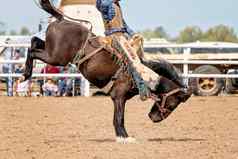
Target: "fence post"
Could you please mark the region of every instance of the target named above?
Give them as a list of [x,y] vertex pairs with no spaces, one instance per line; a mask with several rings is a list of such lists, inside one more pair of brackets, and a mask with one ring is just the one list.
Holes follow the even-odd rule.
[[85,78],[82,74],[81,78],[80,87],[80,92],[81,96],[89,97],[90,95],[90,90],[89,92],[90,86],[90,84],[86,78],[85,80]]
[[[7,83],[7,96],[13,96],[13,77],[9,75],[7,78],[8,78]],[[8,64],[11,66],[9,66],[9,70],[8,73],[11,74],[12,74],[12,64]]]
[[184,59],[183,69],[183,73],[185,77],[184,78],[184,83],[188,86],[189,79],[188,76],[189,71],[188,64],[185,62],[188,61],[190,53],[191,53],[191,48],[185,48],[183,51],[184,58],[183,61]]
[[[7,78],[7,96],[13,96],[13,77],[9,75],[13,73],[14,69],[13,67],[15,66],[12,64],[8,64],[8,70],[9,76]],[[15,51],[15,48],[10,48],[9,51],[10,51],[9,54],[10,52],[10,57],[6,57],[10,59],[7,60],[12,60],[14,51]]]

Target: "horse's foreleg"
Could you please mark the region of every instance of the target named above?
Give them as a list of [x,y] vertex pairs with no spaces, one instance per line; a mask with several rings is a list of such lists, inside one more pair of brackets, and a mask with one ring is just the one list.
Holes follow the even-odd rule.
[[124,99],[115,99],[117,100],[113,100],[114,104],[114,115],[113,124],[115,129],[116,135],[116,141],[119,143],[131,143],[135,142],[135,139],[131,137],[129,137],[124,125],[124,120],[125,104],[126,100]]
[[130,142],[134,142],[135,140],[136,139],[132,138],[129,137],[124,125],[124,117],[126,100],[130,98],[127,95],[130,88],[131,87],[129,81],[126,77],[127,76],[121,75],[123,76],[119,77],[124,79],[117,79],[119,80],[115,81],[114,86],[111,92],[111,96],[114,104],[114,113],[113,124],[115,129],[117,140],[117,142],[124,143]]
[[128,135],[125,129],[124,124],[124,118],[125,104],[125,100],[123,99],[115,99],[114,101],[113,99],[114,107],[114,115],[113,124],[115,129],[116,135],[117,137],[121,137],[126,138],[128,137]]

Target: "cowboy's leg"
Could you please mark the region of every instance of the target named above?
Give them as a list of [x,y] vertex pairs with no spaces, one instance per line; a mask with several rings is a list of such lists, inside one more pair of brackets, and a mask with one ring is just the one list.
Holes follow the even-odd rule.
[[143,38],[141,35],[137,34],[135,34],[130,40],[130,44],[137,52],[137,54],[141,60],[142,63],[153,70],[160,75],[161,75],[167,78],[172,81],[180,87],[185,89],[183,90],[186,91],[187,89],[187,87],[183,80],[179,75],[174,66],[166,60],[161,58],[157,61],[150,61],[146,59],[144,55],[143,44]]
[[115,48],[121,53],[125,55],[130,67],[129,70],[131,73],[139,89],[140,92],[140,86],[143,87],[143,82],[144,82],[146,86],[150,88],[151,90],[155,90],[157,85],[159,84],[159,75],[157,74],[152,70],[146,66],[142,64],[134,49],[130,46],[129,42],[127,41],[125,37],[121,36],[113,36],[113,47]]

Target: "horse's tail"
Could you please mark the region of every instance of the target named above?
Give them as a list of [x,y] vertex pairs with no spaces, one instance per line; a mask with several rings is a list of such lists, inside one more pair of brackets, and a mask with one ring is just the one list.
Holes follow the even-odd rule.
[[56,8],[51,4],[50,0],[39,0],[40,2],[40,4],[43,10],[44,10],[50,14],[54,17],[59,20],[63,20],[64,18],[64,17],[70,20],[75,22],[82,23],[82,22],[84,23],[89,24],[90,28],[89,26],[89,30],[92,30],[92,23],[90,21],[81,19],[76,19],[68,16],[63,13],[63,12]]
[[56,18],[56,19],[60,20],[64,19],[62,18],[64,17],[62,12],[61,12],[51,4],[50,0],[40,0],[39,2],[43,10],[44,10]]

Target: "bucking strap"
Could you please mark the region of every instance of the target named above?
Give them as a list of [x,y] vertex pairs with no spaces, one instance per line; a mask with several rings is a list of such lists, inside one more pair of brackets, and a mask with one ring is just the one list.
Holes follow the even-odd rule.
[[[79,58],[75,59],[74,57],[73,64],[75,64],[77,66],[79,66],[86,61],[96,54],[105,47],[102,46],[98,48],[92,52],[88,54],[80,59],[81,58],[77,59]],[[76,56],[79,56],[80,58],[80,54],[78,52]]]

